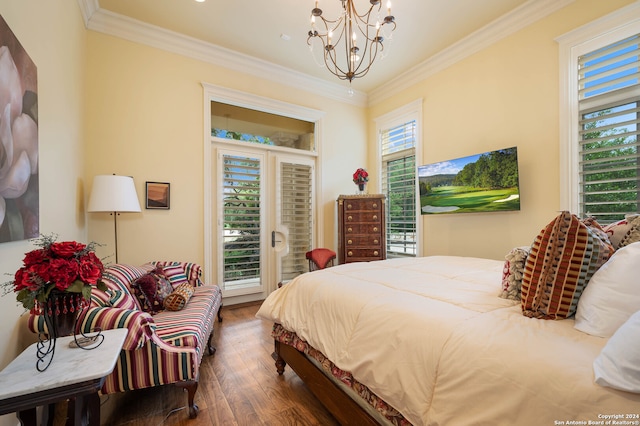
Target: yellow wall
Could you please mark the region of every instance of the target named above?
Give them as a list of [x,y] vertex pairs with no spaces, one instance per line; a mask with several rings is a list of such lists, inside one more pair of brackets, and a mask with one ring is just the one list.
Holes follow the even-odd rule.
[[[272,82],[230,71],[220,67],[99,33],[88,32],[89,48],[87,67],[87,159],[86,178],[89,183],[94,175],[114,173],[133,176],[142,205],[145,181],[171,182],[171,208],[167,210],[144,210],[140,213],[121,214],[118,219],[118,254],[120,263],[140,264],[152,260],[189,260],[204,264],[204,201],[203,132],[204,122],[202,82],[213,84],[325,112],[323,134],[322,209],[325,223],[324,242],[333,247],[335,238],[335,200],[339,194],[355,190],[350,176],[356,168],[364,165],[366,158],[366,111],[362,108],[348,105]],[[88,213],[89,238],[108,244],[99,252],[102,256],[114,253],[113,217],[106,213]]]
[[[77,3],[70,0],[51,2],[43,2],[39,0],[0,1],[0,13],[36,65],[38,73],[38,102],[40,217],[40,233],[57,233],[60,240],[86,241],[86,225],[84,211],[84,141],[81,124],[84,119],[83,91],[85,42],[85,30]],[[23,309],[17,306],[13,293],[0,297],[0,369],[7,365],[34,337],[25,330]],[[0,266],[1,282],[8,281],[20,266],[25,252],[35,248],[27,241],[0,243]],[[14,414],[0,416],[0,425],[16,425],[17,420]]]
[[[569,6],[430,77],[369,109],[369,118],[373,119],[418,98],[423,98],[423,136],[422,158],[418,158],[419,165],[467,156],[495,149],[518,146],[521,200],[521,210],[517,212],[432,215],[421,216],[424,255],[460,255],[502,259],[511,247],[530,245],[538,232],[556,215],[559,208],[559,63],[558,45],[555,38],[631,2],[619,1],[578,0]],[[374,123],[369,120],[369,144],[375,144]],[[369,163],[375,162],[375,151],[369,151]]]

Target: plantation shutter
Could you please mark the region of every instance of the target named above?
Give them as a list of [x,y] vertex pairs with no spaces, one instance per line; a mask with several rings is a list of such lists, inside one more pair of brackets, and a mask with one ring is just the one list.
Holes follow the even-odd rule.
[[281,162],[281,169],[280,187],[281,195],[281,210],[280,221],[289,231],[288,237],[289,251],[287,255],[282,258],[282,281],[288,281],[301,274],[308,271],[308,262],[305,256],[306,252],[311,250],[312,236],[312,166]]
[[387,257],[416,256],[417,251],[416,242],[416,173],[415,145],[416,137],[416,121],[412,120],[400,125],[381,131],[382,177],[382,189],[387,198],[386,225]]
[[249,287],[260,283],[260,263],[261,207],[260,203],[261,187],[260,172],[261,164],[259,159],[225,154],[223,158],[223,185],[222,200],[224,224],[223,242],[224,284],[225,290]]
[[625,214],[639,211],[639,200],[638,185],[640,176],[638,146],[638,130],[640,105],[639,80],[639,37],[635,35],[579,57],[580,146],[579,203],[581,216],[594,216],[601,223],[609,223],[623,218]]

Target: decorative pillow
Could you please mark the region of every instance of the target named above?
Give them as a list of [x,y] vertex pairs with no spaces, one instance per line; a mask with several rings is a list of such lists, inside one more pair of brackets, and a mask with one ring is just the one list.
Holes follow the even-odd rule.
[[151,273],[146,274],[131,283],[131,288],[143,311],[152,314],[152,315],[164,309],[164,299],[172,292],[173,288],[166,278],[162,277],[155,273],[151,272]]
[[640,347],[637,343],[640,339],[640,310],[631,316],[613,335],[609,340],[599,355],[595,360],[593,365],[595,378],[597,384],[628,392],[640,393]]
[[640,214],[629,214],[622,220],[613,223],[604,227],[604,231],[607,233],[614,248],[618,249],[634,242],[640,241]]
[[615,249],[612,244],[608,235],[602,226],[598,223],[594,217],[588,217],[581,220],[581,223],[588,227],[600,240],[607,244],[611,246],[610,250],[613,252]]
[[160,274],[155,274],[158,281],[157,285],[158,293],[161,294],[163,299],[171,293],[174,289],[171,283],[164,275]]
[[109,299],[112,307],[117,308],[131,310],[141,310],[136,298],[130,288],[130,284],[138,278],[146,274],[153,268],[144,266],[140,267],[130,265],[116,264],[106,267],[103,276],[103,280],[109,289],[118,292],[119,297],[114,300],[114,298]]
[[186,304],[189,300],[193,294],[194,290],[193,286],[189,283],[183,283],[177,287],[174,291],[165,298],[164,303],[164,307],[168,310],[173,311],[177,311],[183,309]]
[[574,327],[582,332],[601,337],[609,337],[635,312],[640,310],[640,280],[638,276],[640,261],[640,242],[636,242],[619,249],[593,276],[579,301],[576,314]]
[[161,267],[163,275],[168,279],[174,289],[178,287],[181,284],[188,282],[186,274],[184,268],[180,265],[170,265]]
[[150,264],[160,266],[181,266],[184,270],[188,281],[195,287],[203,285],[202,279],[202,270],[200,265],[191,262],[169,261],[152,261]]
[[518,301],[521,301],[521,291],[522,281],[526,260],[531,248],[530,246],[513,248],[505,257],[505,262],[502,277],[502,291],[499,297]]
[[594,223],[586,224],[567,211],[563,211],[546,226],[535,239],[526,262],[521,291],[521,302],[523,314],[528,317],[546,319],[564,319],[574,314],[581,294],[591,277],[600,266],[606,262],[613,252],[613,248],[609,242],[601,240],[601,235]]

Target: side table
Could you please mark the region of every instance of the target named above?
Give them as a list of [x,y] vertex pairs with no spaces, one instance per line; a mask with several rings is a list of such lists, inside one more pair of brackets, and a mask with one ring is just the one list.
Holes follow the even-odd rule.
[[69,343],[74,339],[73,335],[57,339],[54,357],[49,367],[43,373],[36,370],[36,343],[30,346],[0,372],[0,415],[15,412],[23,425],[37,425],[36,407],[41,406],[49,406],[61,401],[70,400],[69,411],[72,416],[67,424],[82,425],[88,418],[88,425],[100,426],[100,404],[98,392],[102,386],[107,375],[111,373],[116,363],[128,331],[127,329],[103,330],[104,340],[101,345],[93,349],[70,348]]

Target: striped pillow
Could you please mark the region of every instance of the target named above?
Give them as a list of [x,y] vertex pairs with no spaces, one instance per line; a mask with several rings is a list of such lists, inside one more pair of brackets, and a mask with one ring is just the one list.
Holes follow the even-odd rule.
[[195,287],[201,286],[203,285],[202,278],[202,270],[200,265],[191,262],[169,261],[152,261],[150,264],[164,267],[169,266],[180,266],[183,268],[188,281]]
[[188,282],[186,274],[184,268],[180,265],[171,265],[162,267],[163,274],[169,281],[174,289],[178,287],[181,284]]
[[613,253],[613,248],[597,222],[592,220],[583,222],[567,211],[563,211],[543,229],[533,242],[525,267],[521,292],[521,303],[523,314],[528,317],[546,319],[562,319],[570,317],[575,313],[580,295],[594,273]]
[[136,266],[120,264],[116,264],[106,267],[103,275],[103,281],[111,291],[118,297],[110,299],[111,306],[124,309],[135,309],[140,310],[141,308],[136,299],[132,294],[129,285],[132,282],[149,272],[154,267],[148,266],[138,267]]

